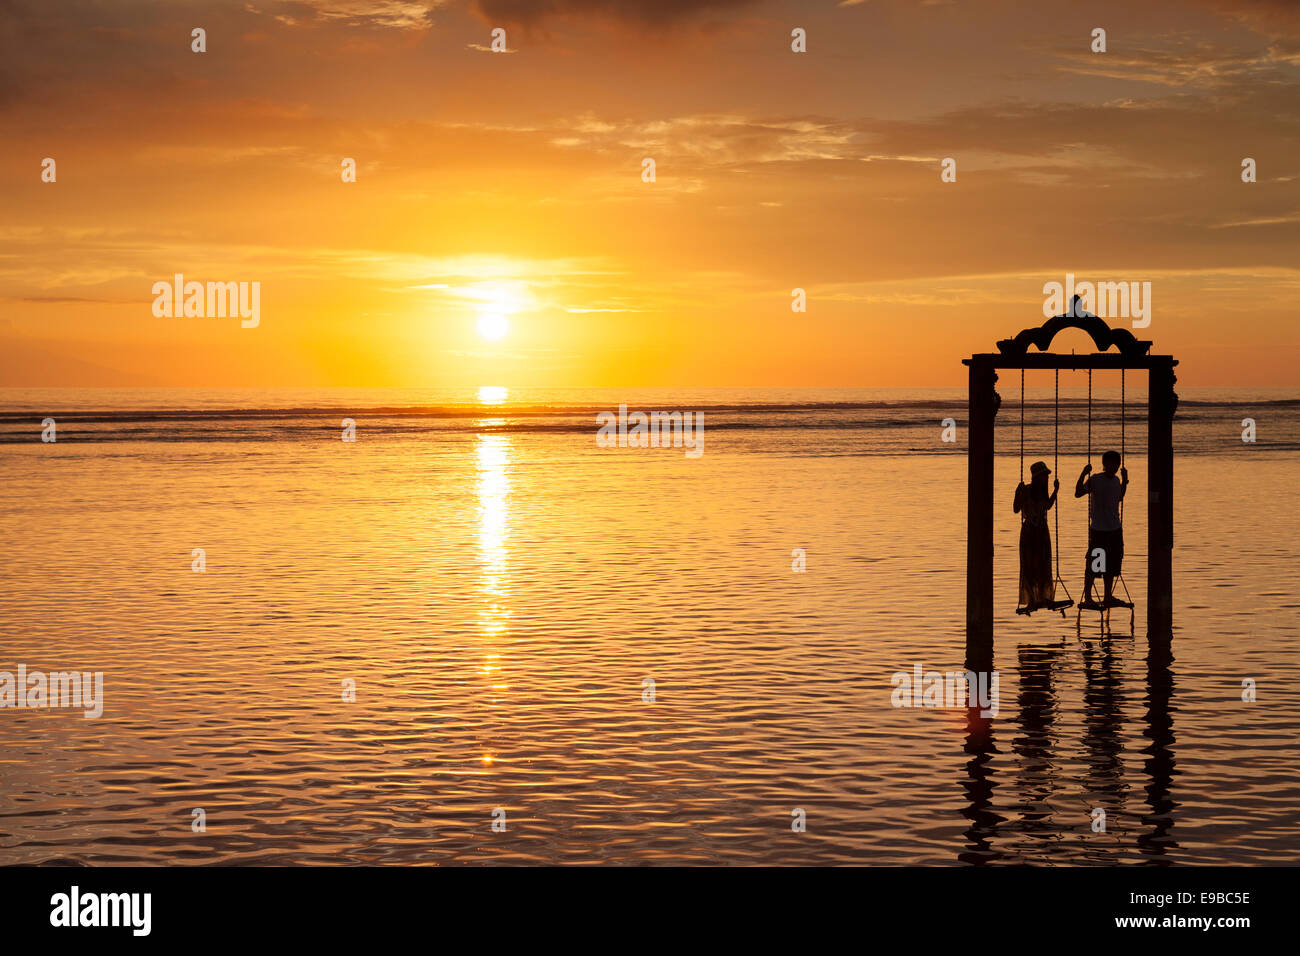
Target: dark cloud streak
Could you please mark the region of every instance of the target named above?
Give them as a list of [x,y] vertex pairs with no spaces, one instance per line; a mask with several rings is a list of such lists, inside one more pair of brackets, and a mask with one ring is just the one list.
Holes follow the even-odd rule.
[[662,29],[704,15],[723,15],[754,6],[758,0],[476,0],[475,6],[486,21],[511,25],[535,26],[556,17],[575,17],[630,22]]

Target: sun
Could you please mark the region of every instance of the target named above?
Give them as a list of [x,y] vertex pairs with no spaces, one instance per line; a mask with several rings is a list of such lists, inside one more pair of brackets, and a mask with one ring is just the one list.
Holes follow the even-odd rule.
[[477,329],[480,336],[490,341],[498,341],[505,337],[509,330],[509,323],[505,314],[495,311],[483,311],[479,316],[477,323]]

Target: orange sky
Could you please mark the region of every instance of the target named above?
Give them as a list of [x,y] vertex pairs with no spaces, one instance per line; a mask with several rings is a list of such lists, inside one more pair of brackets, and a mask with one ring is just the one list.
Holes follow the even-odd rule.
[[[1138,334],[1179,357],[1182,385],[1300,385],[1296,307],[1300,262],[1300,6],[1275,0],[1061,3],[702,0],[327,0],[167,3],[18,0],[0,22],[0,385],[419,386],[957,385],[965,381],[961,358],[1042,319],[1043,282],[1092,278],[1152,283],[1152,325]],[[178,272],[193,280],[261,282],[261,318],[256,330],[224,318],[155,318],[151,285]],[[506,313],[511,331],[495,343],[476,331],[483,312]],[[506,28],[510,53],[488,52],[494,26]],[[790,52],[791,28],[807,29],[808,53]],[[341,158],[357,159],[358,182],[340,182]],[[808,290],[808,313],[791,313],[792,288]],[[1258,161],[1258,183],[1241,182],[1242,157]],[[208,53],[191,53],[190,30],[206,29]],[[941,158],[957,159],[957,182],[940,182]],[[1107,53],[1090,52],[1092,28],[1107,29]],[[57,183],[41,183],[42,158],[57,160]],[[642,158],[657,160],[657,182],[641,182]]]

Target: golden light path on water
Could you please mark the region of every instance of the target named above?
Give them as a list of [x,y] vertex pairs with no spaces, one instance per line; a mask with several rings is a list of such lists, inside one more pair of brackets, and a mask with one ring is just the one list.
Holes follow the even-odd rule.
[[[509,529],[510,457],[510,437],[503,434],[478,434],[477,439],[477,494],[479,514],[479,563],[481,568],[479,630],[485,644],[483,674],[488,683],[488,702],[493,705],[499,701],[499,695],[510,689],[504,678],[497,641],[506,633],[510,615],[507,592],[509,571],[507,537]],[[501,423],[502,419],[490,419],[479,422],[482,428]],[[490,751],[481,757],[482,764],[491,764],[495,756]]]

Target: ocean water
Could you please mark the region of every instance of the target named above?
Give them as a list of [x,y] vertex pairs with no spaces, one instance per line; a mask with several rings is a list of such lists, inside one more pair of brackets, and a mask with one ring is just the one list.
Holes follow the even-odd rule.
[[[1145,626],[1145,508],[1126,511],[1126,582],[1138,606],[1131,632],[1128,614],[1016,617],[1016,483],[1020,466],[1018,384],[1006,379],[998,428],[996,547],[998,715],[985,723],[961,708],[893,707],[895,672],[960,670],[964,661],[965,403],[964,390],[434,391],[0,391],[0,669],[103,671],[104,714],[92,720],[71,709],[0,708],[0,863],[282,863],[1133,864],[1294,863],[1300,851],[1297,542],[1300,394],[1293,390],[1178,389],[1173,661],[1148,654]],[[597,447],[594,413],[623,403],[635,410],[703,410],[705,451]],[[1085,394],[1066,388],[1058,432],[1063,577],[1079,595],[1087,505],[1068,496],[1088,446]],[[1055,465],[1052,390],[1030,389],[1025,458]],[[1123,428],[1134,502],[1145,502],[1143,390],[1130,386]],[[1094,397],[1092,455],[1121,443],[1117,390],[1109,379]],[[56,419],[58,442],[40,441],[43,418]],[[340,441],[343,417],[356,421],[356,442]],[[1254,418],[1259,440],[1242,442],[1242,419]],[[956,420],[956,441],[942,441],[941,420]],[[806,571],[792,571],[793,550],[806,552]]]

